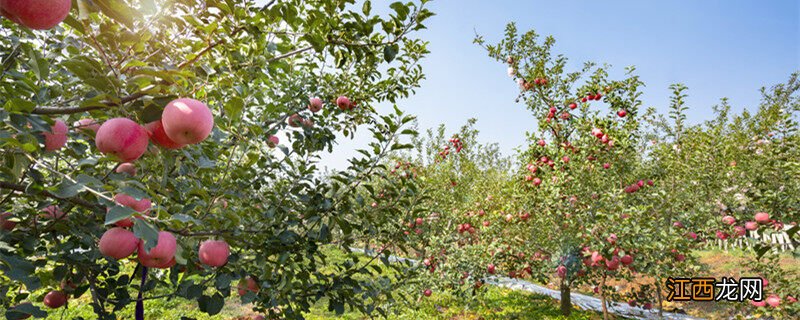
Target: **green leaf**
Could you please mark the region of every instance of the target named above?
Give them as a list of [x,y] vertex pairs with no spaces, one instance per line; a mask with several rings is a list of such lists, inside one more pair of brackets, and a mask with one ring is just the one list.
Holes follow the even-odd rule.
[[244,100],[238,97],[233,97],[229,102],[224,105],[225,115],[230,119],[238,119],[244,107]]
[[55,190],[50,193],[60,198],[69,198],[74,197],[81,192],[85,190],[85,185],[78,183],[74,183],[68,180],[64,179],[57,186]]
[[200,310],[210,315],[215,315],[219,313],[222,309],[224,305],[224,298],[219,293],[215,293],[213,296],[209,296],[203,295],[198,299],[198,303]]
[[399,51],[399,45],[397,44],[391,44],[393,45],[388,45],[384,47],[384,60],[388,63],[392,62],[395,58]]
[[142,219],[135,219],[133,229],[134,234],[140,239],[144,241],[146,251],[156,247],[158,240],[158,230],[154,226]]
[[139,12],[127,5],[125,1],[119,0],[95,0],[94,2],[104,14],[132,29],[134,18],[141,18],[141,14]]
[[122,206],[115,206],[110,209],[106,215],[105,225],[110,225],[122,220],[129,218],[135,215],[137,212],[130,208]]
[[32,316],[36,318],[42,318],[47,317],[48,313],[40,309],[40,308],[28,303],[24,303],[6,311],[5,315],[7,319],[12,320],[26,319]]
[[28,113],[32,112],[36,106],[35,102],[18,98],[11,98],[5,102],[3,108],[9,112]]
[[25,284],[27,290],[33,291],[41,287],[41,283],[38,277],[35,277],[35,271],[36,269],[34,265],[28,261],[17,257],[0,254],[0,260],[6,264],[1,267],[5,275],[12,280],[19,281]]

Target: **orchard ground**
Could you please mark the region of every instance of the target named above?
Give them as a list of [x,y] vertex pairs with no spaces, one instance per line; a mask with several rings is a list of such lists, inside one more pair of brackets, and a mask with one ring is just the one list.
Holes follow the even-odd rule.
[[[413,304],[394,310],[397,313],[388,315],[390,319],[560,319],[602,319],[602,313],[580,310],[568,317],[561,316],[558,301],[546,296],[491,286],[486,286],[482,294],[469,299],[452,295],[446,292],[436,292],[427,298],[420,298]],[[145,306],[149,313],[146,319],[168,319],[186,317],[198,319],[241,320],[251,319],[256,316],[250,311],[252,306],[229,300],[220,314],[211,317],[199,310],[195,301],[179,298],[166,300],[162,299],[145,301]],[[742,267],[744,261],[750,258],[747,253],[737,250],[724,251],[715,249],[694,252],[703,267],[703,272],[695,276],[708,276],[718,278],[724,276],[736,276],[745,271]],[[709,319],[728,318],[735,303],[698,302],[684,303],[672,303],[666,302],[664,311],[681,313]],[[89,304],[90,296],[84,295],[80,299],[70,300],[70,307],[51,314],[47,319],[69,319],[77,317],[92,318],[93,312]],[[354,311],[348,311],[341,315],[327,310],[327,298],[319,302],[305,315],[307,319],[369,319],[369,317]],[[636,290],[641,283],[652,282],[652,279],[638,277],[634,282],[622,281],[615,281],[609,284],[622,292]],[[781,257],[781,265],[791,270],[800,272],[800,264],[796,258],[784,253]],[[330,261],[343,261],[347,254],[340,250],[330,247],[325,250]],[[131,304],[120,312],[120,318],[128,318],[133,316],[134,308]],[[596,296],[590,286],[578,287],[578,292],[591,296]],[[555,276],[546,286],[552,289],[558,289]],[[380,261],[371,264],[380,267]],[[133,271],[130,267],[124,272],[129,273]],[[392,271],[382,268],[386,273]],[[362,256],[357,252],[352,254]]]

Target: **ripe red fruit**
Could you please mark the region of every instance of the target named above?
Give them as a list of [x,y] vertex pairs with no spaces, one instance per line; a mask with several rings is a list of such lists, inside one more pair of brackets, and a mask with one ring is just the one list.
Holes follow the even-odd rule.
[[299,127],[303,125],[303,121],[304,119],[298,114],[292,114],[287,120],[288,125],[291,127],[295,127],[295,128]]
[[589,94],[586,98],[589,100],[595,100],[595,95],[591,94]]
[[67,296],[64,292],[60,291],[53,290],[46,294],[43,301],[46,306],[53,309],[59,308],[65,305],[67,301]]
[[425,289],[423,293],[423,294],[425,297],[429,297],[433,294],[432,293],[431,289]]
[[172,101],[166,105],[162,114],[162,123],[167,136],[176,143],[185,144],[196,144],[206,139],[212,131],[214,124],[214,118],[209,108],[203,103],[197,100],[188,98],[181,98]]
[[533,179],[533,183],[535,186],[539,186],[542,182],[542,181],[539,177]]
[[764,307],[766,306],[766,302],[765,300],[759,301],[750,300],[750,304],[754,306],[755,307]]
[[564,163],[569,163],[570,159],[568,156],[564,156],[563,155],[562,160]]
[[415,222],[417,226],[421,226],[423,224],[424,220],[423,218],[419,217],[415,219]]
[[757,222],[761,224],[765,224],[769,222],[770,221],[770,217],[768,213],[764,212],[757,212],[754,217],[756,221]]
[[490,221],[483,221],[483,223],[482,223],[484,227],[489,227],[490,225]]
[[601,129],[597,128],[593,128],[591,131],[591,134],[599,139],[600,138],[603,136],[603,133]]
[[685,226],[679,221],[675,221],[673,224],[674,227],[678,228],[682,228]]
[[219,267],[224,265],[227,263],[230,252],[229,245],[225,241],[219,240],[207,240],[202,242],[199,248],[198,255],[200,262],[211,267]]
[[43,132],[45,140],[45,151],[55,151],[60,149],[66,144],[67,140],[68,127],[63,121],[59,120],[55,120],[55,121],[51,128],[50,132]]
[[78,130],[86,134],[93,136],[95,135],[100,126],[94,119],[84,118],[74,123],[73,126]]
[[65,214],[58,206],[52,205],[41,210],[45,213],[40,215],[41,217],[49,219],[66,219]]
[[339,108],[343,111],[347,110],[351,110],[353,107],[351,102],[349,98],[345,96],[341,96],[336,99],[336,103]]
[[695,232],[688,232],[687,235],[687,237],[693,239],[693,240],[697,240],[698,236]]
[[310,99],[308,108],[311,112],[315,113],[319,112],[322,109],[323,105],[323,101],[319,98],[315,97]]
[[177,248],[177,242],[175,237],[171,233],[164,231],[159,232],[157,245],[148,252],[145,248],[144,241],[140,241],[138,247],[138,257],[141,264],[147,267],[159,268],[163,268],[163,266],[170,263],[174,258]]
[[617,113],[618,116],[622,118],[623,116],[624,118],[627,114],[627,111],[623,109],[624,110],[619,110]]
[[795,297],[791,296],[787,296],[786,298],[788,303],[792,304],[797,302],[798,301]]
[[[121,205],[132,209],[140,213],[147,214],[151,208],[152,204],[150,200],[146,198],[142,198],[141,200],[137,200],[133,197],[126,194],[119,193],[114,198],[115,202]],[[118,221],[115,225],[119,227],[132,227],[134,223],[132,219],[129,218]]]
[[604,258],[599,252],[595,251],[593,251],[591,257],[591,262],[592,266],[597,266],[601,262],[605,259]]
[[310,129],[314,127],[314,123],[313,119],[308,118],[302,120],[301,125],[305,128],[306,128]]
[[542,139],[538,140],[537,144],[542,147],[544,147],[546,145],[546,141]]
[[722,217],[722,222],[729,225],[732,225],[736,223],[736,219],[733,217],[729,215]]
[[487,272],[490,274],[495,274],[496,272],[496,268],[494,264],[489,264],[487,267]]
[[637,186],[639,187],[643,187],[645,183],[643,182],[645,181],[640,180],[637,182]]
[[630,255],[625,255],[620,259],[623,265],[627,266],[633,263],[633,257]]
[[557,108],[553,107],[550,107],[549,109],[549,113],[554,114],[557,112]]
[[654,184],[655,183],[651,180],[647,180],[648,187],[649,186],[653,186]]
[[683,254],[676,254],[675,259],[676,261],[681,262],[685,261],[685,255]]
[[747,230],[754,231],[758,229],[758,223],[753,221],[749,221],[745,223],[745,227]]
[[107,230],[102,236],[99,241],[99,251],[105,256],[119,260],[129,256],[136,250],[140,240],[131,231],[117,227]]
[[237,291],[240,296],[244,295],[249,291],[254,293],[258,293],[260,289],[258,283],[252,277],[248,277],[245,279],[240,280],[237,287]]
[[616,244],[618,238],[617,238],[616,234],[612,233],[607,237],[607,241],[611,244],[613,245]]
[[603,95],[599,93],[598,92],[595,96],[595,100],[599,101],[599,99],[600,101]]
[[560,118],[564,120],[568,120],[570,118],[570,114],[566,112],[565,112],[561,114]]
[[71,0],[0,0],[0,13],[11,21],[32,29],[43,30],[51,29],[66,19],[71,8]]
[[602,143],[607,143],[609,142],[609,138],[608,135],[604,134],[600,137]]
[[610,260],[606,260],[606,267],[609,271],[613,271],[619,269],[620,259],[619,257],[615,255]]
[[746,230],[744,227],[740,226],[735,226],[734,229],[734,234],[739,237],[747,235],[746,234]]
[[569,108],[574,110],[575,109],[577,108],[577,104],[575,103],[570,103],[568,106]]
[[781,302],[781,298],[779,296],[775,295],[771,295],[765,300],[766,302],[766,304],[772,307],[776,307],[780,306]]
[[7,220],[7,219],[11,217],[11,213],[9,212],[5,212],[1,214],[0,215],[0,229],[4,230],[9,231],[13,230],[17,224],[16,222]]
[[135,176],[137,172],[137,169],[135,165],[131,163],[122,163],[116,168],[115,172],[120,173],[125,173],[131,176]]
[[603,166],[604,169],[609,169],[611,165],[609,164],[611,163],[604,163]]
[[280,141],[278,137],[274,135],[271,135],[268,139],[267,144],[270,148],[274,148],[278,145]]
[[177,149],[181,148],[185,146],[185,144],[181,144],[174,141],[168,137],[164,129],[163,124],[161,120],[157,120],[152,122],[148,123],[144,126],[147,131],[149,135],[150,140],[155,144],[164,148],[169,149]]
[[567,273],[567,269],[564,265],[560,265],[556,268],[556,272],[559,277],[560,278],[564,279],[566,277]]
[[99,151],[115,158],[121,162],[131,162],[137,159],[143,155],[147,148],[149,135],[143,127],[131,120],[126,118],[115,118],[109,120],[102,124],[98,130],[95,143]]
[[585,97],[581,99],[581,102],[585,103],[586,102],[589,100]]

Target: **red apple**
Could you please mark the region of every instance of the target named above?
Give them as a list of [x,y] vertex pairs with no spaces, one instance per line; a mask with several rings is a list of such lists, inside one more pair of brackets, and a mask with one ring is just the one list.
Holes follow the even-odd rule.
[[230,253],[229,245],[225,241],[219,240],[208,240],[201,243],[198,254],[200,262],[211,267],[219,267],[226,264]]
[[272,135],[268,138],[267,145],[271,148],[275,148],[280,142],[280,141],[279,137]]
[[12,21],[32,29],[43,30],[51,29],[66,19],[71,8],[71,0],[0,0],[0,14]]
[[685,226],[679,221],[675,221],[673,224],[674,227],[678,228],[682,228]]
[[611,271],[617,270],[619,266],[620,262],[620,258],[619,257],[615,255],[610,260],[606,260],[606,268]]
[[729,215],[727,215],[722,218],[722,222],[729,225],[732,225],[736,223],[736,219],[733,217]]
[[618,116],[621,117],[621,118],[626,116],[627,115],[627,111],[625,110],[619,110],[617,113]]
[[131,231],[118,227],[107,230],[102,236],[99,241],[99,251],[104,255],[118,260],[130,256],[137,248],[140,241]]
[[60,149],[66,145],[67,139],[68,127],[63,121],[59,120],[55,120],[55,121],[51,128],[50,132],[43,132],[45,139],[45,151],[55,151]]
[[781,302],[781,298],[779,296],[775,295],[770,295],[765,301],[767,302],[765,303],[772,307],[776,307],[780,306]]
[[65,305],[67,301],[67,296],[64,292],[60,291],[53,290],[46,294],[43,301],[46,306],[53,309],[59,308]]
[[41,217],[49,219],[66,219],[65,214],[58,206],[52,205],[41,210],[45,213],[40,215]]
[[757,222],[751,221],[747,221],[745,224],[745,228],[748,230],[753,231],[757,230],[759,227]]
[[315,97],[310,99],[308,108],[311,112],[315,113],[319,112],[322,109],[323,105],[323,101],[319,98]]
[[747,235],[746,234],[746,230],[744,227],[740,226],[735,226],[734,229],[734,234],[739,237]]
[[577,104],[575,103],[570,103],[568,107],[571,109],[573,109],[573,110],[577,108]]
[[689,232],[688,234],[687,232],[687,237],[693,239],[693,240],[697,240],[698,236],[695,232]]
[[94,119],[87,118],[83,118],[73,124],[74,127],[80,131],[86,134],[93,136],[95,135],[100,126]]
[[750,300],[750,304],[755,307],[764,307],[766,306],[766,302],[765,300],[759,301]]
[[595,251],[593,253],[592,251],[591,260],[592,266],[596,266],[604,260],[604,258],[599,252]]
[[765,224],[769,222],[770,221],[770,217],[768,213],[764,212],[759,212],[755,214],[755,221],[761,224]]
[[616,234],[612,233],[607,238],[607,240],[610,244],[615,245],[617,241],[618,238],[617,238]]
[[339,108],[344,111],[346,110],[350,110],[354,107],[353,106],[349,98],[345,96],[341,96],[336,99],[336,103]]
[[291,127],[295,127],[295,128],[299,127],[303,125],[303,121],[304,119],[298,114],[292,114],[287,120],[288,125]]
[[495,274],[496,272],[496,266],[493,264],[489,264],[487,267],[487,272],[490,274]]
[[417,226],[421,226],[423,224],[424,220],[423,218],[419,217],[415,219],[415,222]]
[[203,103],[197,100],[189,98],[181,98],[172,101],[165,106],[162,116],[162,122],[166,135],[175,142],[181,144],[196,144],[206,139],[212,131],[214,124],[214,120],[213,115],[208,107]]
[[137,172],[137,169],[135,165],[131,163],[122,163],[117,167],[115,171],[118,173],[126,173],[130,175],[131,176],[135,176]]
[[540,146],[544,147],[546,145],[546,141],[542,139],[538,140],[537,144]]
[[542,182],[542,181],[539,177],[533,179],[533,183],[535,186],[539,186]]
[[633,263],[633,257],[630,255],[625,255],[620,259],[623,265],[627,266]]
[[611,165],[610,163],[604,163],[603,166],[604,169],[609,169]]
[[562,160],[564,163],[569,163],[570,159],[568,156],[564,156],[563,155]]
[[560,265],[556,268],[556,272],[558,276],[558,277],[563,279],[566,277],[567,273],[567,269],[564,265]]
[[17,224],[16,222],[7,220],[7,219],[11,217],[11,213],[9,212],[5,212],[1,214],[0,215],[0,229],[7,230],[5,231],[10,231],[14,229]]
[[167,149],[177,149],[181,148],[185,146],[185,144],[181,144],[174,141],[167,135],[164,129],[161,119],[145,124],[145,128],[148,132],[149,137],[151,141],[155,144]]
[[143,266],[158,268],[170,262],[174,258],[177,248],[177,242],[175,237],[171,233],[164,231],[159,232],[157,245],[148,252],[145,248],[145,244],[144,241],[140,241],[138,247],[138,257]]
[[249,291],[254,293],[258,293],[260,289],[258,284],[255,279],[254,280],[252,277],[248,277],[245,279],[240,280],[237,287],[237,291],[240,296],[244,295]]
[[111,156],[122,162],[131,162],[137,159],[143,155],[147,148],[148,142],[148,133],[143,127],[131,120],[126,118],[115,118],[107,121],[101,125],[97,132],[96,139],[96,145],[99,151],[103,153]]
[[685,255],[681,254],[676,254],[675,256],[675,260],[679,262],[683,262],[685,259]]

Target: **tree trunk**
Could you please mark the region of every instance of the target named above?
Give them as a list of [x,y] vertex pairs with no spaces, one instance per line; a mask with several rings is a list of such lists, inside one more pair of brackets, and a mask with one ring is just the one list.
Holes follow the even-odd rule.
[[657,278],[656,285],[656,294],[658,306],[658,313],[659,317],[663,318],[663,303],[661,293],[661,284],[660,286],[661,280]]
[[560,286],[561,299],[560,302],[561,311],[564,316],[570,316],[572,308],[569,283],[566,280],[562,280]]
[[606,275],[604,275],[601,282],[600,289],[601,301],[603,317],[604,320],[609,320],[609,316],[607,307],[607,303],[605,293],[605,289]]

